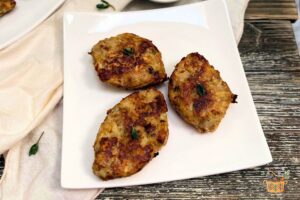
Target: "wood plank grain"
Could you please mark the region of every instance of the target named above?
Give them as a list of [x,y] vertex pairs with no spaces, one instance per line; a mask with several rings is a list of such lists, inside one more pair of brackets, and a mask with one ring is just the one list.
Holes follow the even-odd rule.
[[246,9],[245,19],[276,19],[280,20],[284,19],[287,20],[291,20],[293,21],[298,19],[298,15],[297,8],[295,0],[250,0],[247,10]]
[[[239,45],[240,53],[246,74],[260,120],[274,160],[271,164],[261,167],[218,175],[187,180],[164,183],[160,184],[120,188],[106,189],[103,193],[99,195],[98,199],[250,199],[299,199],[300,193],[300,111],[300,60],[290,21],[246,21],[244,34]],[[285,188],[285,193],[279,194],[271,194],[267,192],[263,181],[267,179],[266,172],[271,168],[275,171],[286,169],[291,172],[289,181]],[[4,164],[3,159],[0,158],[0,177],[2,173],[1,168]]]

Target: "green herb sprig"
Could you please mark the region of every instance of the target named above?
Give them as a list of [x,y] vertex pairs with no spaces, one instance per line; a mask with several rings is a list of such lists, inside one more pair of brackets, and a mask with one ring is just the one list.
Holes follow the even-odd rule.
[[38,140],[36,143],[32,145],[29,151],[29,156],[34,155],[38,152],[39,146],[39,142],[42,137],[44,133],[44,131],[43,131]]
[[206,92],[204,88],[201,84],[197,84],[196,88],[198,95],[203,96],[207,93]]
[[123,49],[123,54],[127,56],[132,56],[134,52],[133,49],[133,48],[128,47]]
[[137,130],[133,127],[132,128],[131,133],[131,137],[133,140],[137,140],[139,137]]
[[101,3],[97,4],[96,7],[98,9],[106,9],[110,7],[115,11],[116,10],[115,7],[108,2],[104,0],[101,0]]

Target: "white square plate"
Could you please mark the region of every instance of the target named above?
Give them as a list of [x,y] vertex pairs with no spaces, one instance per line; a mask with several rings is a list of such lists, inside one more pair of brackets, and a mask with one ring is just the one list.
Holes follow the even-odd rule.
[[[177,7],[149,11],[127,12],[106,14],[72,13],[66,13],[64,17],[64,109],[61,183],[64,188],[101,188],[127,186],[163,182],[203,176],[233,171],[258,166],[271,162],[272,158],[258,118],[233,35],[225,3],[221,0],[211,0],[195,4]],[[99,81],[93,66],[91,57],[88,53],[93,45],[103,39],[124,32],[131,32],[151,40],[161,50],[166,70],[169,76],[180,59],[189,53],[197,51],[205,56],[220,72],[223,78],[229,85],[234,93],[238,94],[238,104],[231,104],[225,117],[216,131],[211,134],[199,134],[190,126],[180,119],[168,102],[169,134],[169,139],[166,145],[160,152],[159,156],[154,159],[139,172],[129,177],[103,181],[94,175],[91,169],[94,157],[93,146],[99,126],[105,118],[107,110],[111,108],[131,92],[111,87]],[[158,88],[164,93],[167,103],[167,82]]]
[[1,17],[0,18],[0,25],[1,29],[0,34],[0,49],[1,49],[9,45],[30,31],[38,25],[44,20],[56,9],[66,0],[47,0],[43,1],[39,0],[16,0],[16,7],[9,13]]

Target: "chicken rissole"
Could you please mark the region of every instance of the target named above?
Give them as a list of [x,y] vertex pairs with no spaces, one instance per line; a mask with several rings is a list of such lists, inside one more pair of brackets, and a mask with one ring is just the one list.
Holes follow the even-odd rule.
[[167,78],[162,59],[161,53],[151,41],[131,33],[124,33],[113,37],[111,37],[100,41],[95,45],[93,47],[90,54],[92,55],[95,69],[97,72],[100,80],[114,86],[127,89],[139,89],[147,86],[154,85],[164,82]]
[[138,172],[153,158],[158,155],[159,150],[166,144],[168,137],[168,130],[167,107],[163,94],[155,88],[151,88],[146,90],[133,93],[125,98],[111,109],[107,112],[107,116],[101,125],[94,145],[95,159],[92,167],[94,174],[104,180],[107,180],[116,178],[129,176]]
[[237,95],[233,94],[226,82],[223,81],[220,75],[219,71],[215,70],[203,56],[198,53],[191,53],[182,59],[176,66],[169,80],[168,93],[169,99],[172,106],[181,117],[185,121],[195,127],[200,133],[212,132],[217,129],[219,124],[226,113],[230,103],[235,103],[236,101]]

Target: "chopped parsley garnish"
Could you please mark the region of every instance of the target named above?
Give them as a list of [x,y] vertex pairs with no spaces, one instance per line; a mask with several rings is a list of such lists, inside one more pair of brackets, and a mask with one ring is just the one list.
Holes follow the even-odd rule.
[[203,96],[207,93],[206,92],[204,88],[201,84],[197,84],[196,88],[198,95]]
[[134,53],[132,48],[128,47],[123,49],[123,54],[127,56],[132,56],[133,54]]
[[44,133],[44,131],[43,131],[39,138],[37,142],[31,146],[31,147],[28,154],[30,155],[28,156],[34,155],[38,152],[39,148],[39,142],[42,137]]
[[138,137],[138,132],[137,131],[133,126],[131,132],[131,137],[133,140],[137,140],[139,136]]
[[101,9],[106,9],[110,7],[114,10],[115,10],[115,7],[108,2],[104,0],[101,0],[101,3],[97,4],[96,7],[96,8]]

